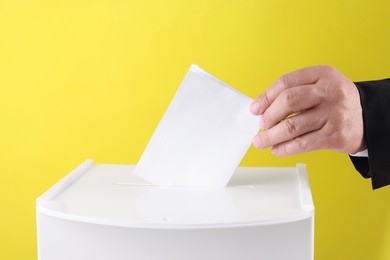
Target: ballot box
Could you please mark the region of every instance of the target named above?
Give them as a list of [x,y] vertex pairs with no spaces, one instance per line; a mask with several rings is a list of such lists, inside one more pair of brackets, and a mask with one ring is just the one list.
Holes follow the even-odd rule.
[[294,167],[278,168],[238,167],[227,187],[155,186],[133,175],[134,165],[106,164],[94,164],[92,160],[88,160],[75,169],[38,198],[36,203],[38,250],[38,260],[122,260],[126,259],[145,260],[257,260],[313,260],[314,230],[314,208],[305,165],[299,164]]

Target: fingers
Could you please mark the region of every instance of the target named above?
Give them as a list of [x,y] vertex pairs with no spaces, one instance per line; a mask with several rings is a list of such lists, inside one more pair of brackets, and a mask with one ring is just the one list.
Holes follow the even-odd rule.
[[261,124],[261,129],[267,129],[271,128],[287,117],[292,114],[301,112],[312,108],[320,104],[324,96],[321,92],[321,88],[315,85],[305,85],[287,89],[282,92],[268,108],[264,113],[262,117]]
[[261,132],[254,137],[253,142],[254,146],[259,149],[263,149],[272,146],[277,145],[305,134],[311,132],[321,129],[326,123],[326,118],[319,110],[315,108],[310,110],[309,110],[292,117],[285,119],[275,126],[265,131]]
[[302,85],[314,84],[319,80],[323,66],[315,66],[313,67],[303,68],[284,75],[277,80],[271,87],[256,98],[252,103],[250,109],[254,115],[258,115],[263,114],[266,110],[282,92],[286,89]]
[[277,145],[273,147],[272,152],[274,155],[281,156],[286,156],[293,155],[316,150],[322,149],[326,147],[326,141],[323,136],[322,129],[317,131],[312,132],[299,136],[294,139]]
[[250,108],[251,113],[255,115],[259,115],[263,114],[265,110],[269,107],[279,94],[284,90],[285,86],[284,83],[283,85],[280,79],[274,83],[271,87],[260,95],[251,103]]

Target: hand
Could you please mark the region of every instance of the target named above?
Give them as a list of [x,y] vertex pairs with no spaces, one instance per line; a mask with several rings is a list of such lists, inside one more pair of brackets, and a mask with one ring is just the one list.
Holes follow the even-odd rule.
[[356,86],[338,70],[329,66],[315,66],[302,69],[283,75],[267,90],[256,98],[251,105],[251,112],[256,115],[263,115],[260,124],[263,131],[256,135],[253,140],[254,147],[262,149],[272,146],[273,155],[284,156],[322,149],[329,149],[340,152],[352,154],[366,149],[364,138],[362,111],[359,93]]

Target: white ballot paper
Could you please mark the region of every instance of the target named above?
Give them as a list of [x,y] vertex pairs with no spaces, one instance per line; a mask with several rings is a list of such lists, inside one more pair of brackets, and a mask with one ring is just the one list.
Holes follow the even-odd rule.
[[237,167],[250,146],[254,136],[259,130],[259,117],[250,113],[250,104],[252,100],[248,97],[224,83],[195,65],[192,65],[186,75],[143,153],[133,173],[138,176],[156,185],[201,186],[226,186]]

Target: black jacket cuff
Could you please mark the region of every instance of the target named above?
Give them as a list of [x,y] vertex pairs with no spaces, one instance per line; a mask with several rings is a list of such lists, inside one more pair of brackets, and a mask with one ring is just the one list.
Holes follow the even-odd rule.
[[373,190],[390,184],[390,99],[390,79],[385,79],[385,80],[362,82],[355,83],[360,94],[360,98],[363,111],[363,117],[365,137],[368,151],[368,158],[356,157],[350,157],[356,169],[360,172],[363,177],[372,179],[372,184]]

